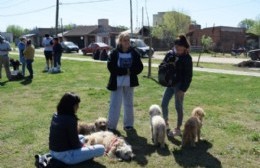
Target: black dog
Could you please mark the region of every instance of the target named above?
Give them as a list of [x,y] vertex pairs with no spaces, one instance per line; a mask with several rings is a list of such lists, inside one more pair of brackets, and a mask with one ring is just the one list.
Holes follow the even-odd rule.
[[13,68],[14,71],[19,70],[20,62],[18,60],[10,59],[10,64]]

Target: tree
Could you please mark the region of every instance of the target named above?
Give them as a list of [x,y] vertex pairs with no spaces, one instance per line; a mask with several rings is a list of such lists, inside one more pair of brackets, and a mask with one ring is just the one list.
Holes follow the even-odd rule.
[[246,19],[242,20],[240,23],[239,21],[238,27],[247,29],[248,30],[254,25],[255,21],[252,19]]
[[213,41],[211,37],[209,36],[207,36],[203,35],[201,39],[201,42],[203,49],[204,52],[209,52],[209,51],[211,48],[213,44]]
[[260,15],[255,21],[253,25],[248,31],[250,33],[257,35],[259,40],[258,41],[259,49],[260,47]]
[[6,30],[6,32],[11,33],[13,33],[14,39],[19,38],[22,34],[23,36],[24,30],[21,26],[15,25],[9,25]]
[[74,29],[77,25],[75,24],[71,24],[73,23],[67,25],[63,25],[63,30],[67,30],[66,31]]
[[152,31],[152,35],[155,37],[160,39],[166,42],[169,46],[169,48],[172,44],[175,38],[176,37],[180,34],[186,34],[188,31],[191,20],[189,16],[185,14],[180,12],[172,11],[173,12],[168,12],[164,14],[162,24],[160,25],[155,26]]

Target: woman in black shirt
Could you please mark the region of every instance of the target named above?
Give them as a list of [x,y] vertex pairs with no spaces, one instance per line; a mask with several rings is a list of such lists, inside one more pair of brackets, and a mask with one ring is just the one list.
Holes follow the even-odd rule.
[[77,127],[78,119],[76,115],[78,110],[80,101],[80,97],[73,93],[66,93],[61,99],[57,107],[57,113],[54,114],[51,122],[49,140],[49,148],[51,152],[52,157],[67,164],[71,165],[75,164],[97,157],[104,155],[105,150],[103,145],[88,146],[84,146],[85,140],[83,136],[78,135]]

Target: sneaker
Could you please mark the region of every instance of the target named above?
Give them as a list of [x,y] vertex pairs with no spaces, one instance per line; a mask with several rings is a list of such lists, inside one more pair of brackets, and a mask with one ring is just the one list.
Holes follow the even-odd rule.
[[181,130],[176,128],[174,130],[168,133],[168,136],[171,137],[177,136],[181,136]]
[[127,126],[125,127],[124,128],[125,131],[131,131],[135,129],[131,126]]

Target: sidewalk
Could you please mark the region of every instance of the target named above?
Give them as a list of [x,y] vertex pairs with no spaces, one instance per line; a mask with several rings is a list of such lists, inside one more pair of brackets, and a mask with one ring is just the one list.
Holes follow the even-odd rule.
[[[237,64],[243,61],[246,61],[250,59],[248,58],[249,59],[244,58],[240,58],[230,57],[231,58],[219,57],[205,56],[201,56],[200,58],[200,62],[203,63],[211,63],[228,64]],[[162,55],[153,55],[154,59],[162,60],[165,57]],[[197,62],[198,60],[198,56],[192,56],[193,60],[193,62]]]
[[[214,73],[223,74],[236,75],[247,76],[260,77],[260,73],[258,72],[248,72],[240,71],[228,70],[216,69],[206,68],[194,67],[193,70],[196,71],[203,72]],[[80,58],[74,57],[76,58],[70,57],[62,56],[62,59],[65,60],[79,61],[86,62],[92,62],[107,63],[104,61],[93,60],[92,58]],[[158,68],[159,64],[152,64],[152,67]],[[44,58],[44,56],[39,54],[37,54],[34,56]],[[18,53],[12,52],[9,54],[18,55]],[[148,64],[146,63],[144,63],[144,66],[148,66]],[[240,59],[239,59],[240,61],[242,60]]]

